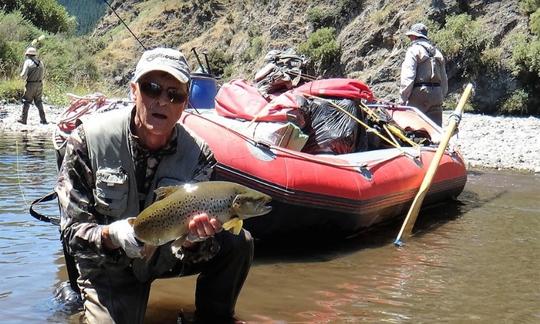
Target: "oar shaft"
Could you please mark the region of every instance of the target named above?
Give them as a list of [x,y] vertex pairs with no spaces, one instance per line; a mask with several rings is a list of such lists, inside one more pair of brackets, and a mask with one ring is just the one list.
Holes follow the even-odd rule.
[[445,133],[430,164],[416,196],[410,208],[399,233],[394,243],[397,245],[402,245],[402,241],[410,237],[413,228],[423,201],[428,192],[429,188],[439,166],[439,164],[446,149],[446,147],[456,128],[459,122],[466,102],[472,90],[472,84],[468,84],[450,120]]

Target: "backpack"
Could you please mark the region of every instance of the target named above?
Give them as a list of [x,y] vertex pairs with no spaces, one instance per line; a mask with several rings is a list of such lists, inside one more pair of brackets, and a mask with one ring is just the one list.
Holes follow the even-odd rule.
[[256,86],[260,92],[264,96],[278,91],[289,90],[299,85],[303,77],[302,71],[308,61],[303,55],[299,55],[292,49],[285,50],[287,51],[273,50],[268,52],[264,59],[266,65],[257,72],[254,79]]
[[417,42],[417,44],[424,48],[426,51],[428,55],[430,64],[430,82],[434,82],[436,83],[441,82],[443,73],[442,74],[442,69],[444,69],[443,63],[440,59],[436,57],[437,50],[434,46],[428,47],[424,44],[421,43],[423,42]]

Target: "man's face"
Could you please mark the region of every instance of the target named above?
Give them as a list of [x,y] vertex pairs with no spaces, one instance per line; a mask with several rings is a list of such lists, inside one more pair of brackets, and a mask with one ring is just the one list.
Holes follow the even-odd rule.
[[188,91],[187,84],[182,83],[168,73],[159,71],[153,71],[144,75],[135,83],[131,83],[131,90],[134,95],[136,104],[135,125],[137,134],[140,138],[147,136],[169,137],[175,125],[179,119],[186,105],[188,96]]

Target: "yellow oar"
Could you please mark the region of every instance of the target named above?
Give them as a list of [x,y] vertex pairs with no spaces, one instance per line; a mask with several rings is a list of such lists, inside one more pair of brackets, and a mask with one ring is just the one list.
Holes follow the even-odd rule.
[[410,236],[421,206],[424,199],[428,191],[434,176],[436,172],[447,145],[461,119],[462,112],[465,104],[472,90],[473,86],[469,82],[455,110],[451,116],[446,132],[441,140],[436,152],[431,162],[418,192],[410,208],[403,224],[394,244],[401,246],[404,240]]

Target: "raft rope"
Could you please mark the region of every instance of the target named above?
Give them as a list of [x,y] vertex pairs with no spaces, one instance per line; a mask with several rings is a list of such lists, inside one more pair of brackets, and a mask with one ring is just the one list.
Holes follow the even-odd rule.
[[70,93],[66,95],[72,99],[69,107],[61,113],[58,119],[57,126],[54,130],[52,135],[52,139],[55,149],[59,150],[65,146],[67,138],[77,125],[77,120],[86,115],[99,111],[111,109],[115,109],[117,104],[121,103],[121,101],[109,99],[101,93],[97,93],[81,97]]

